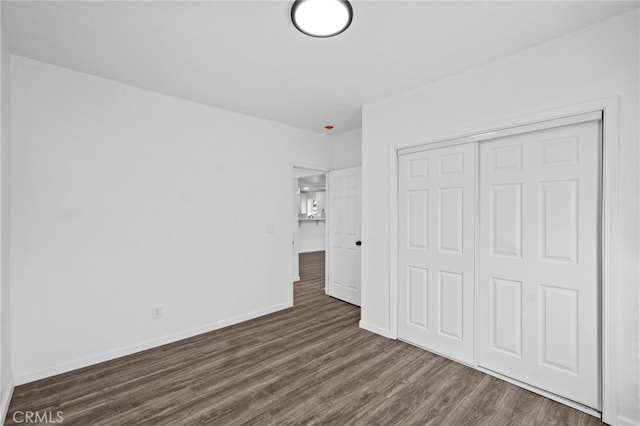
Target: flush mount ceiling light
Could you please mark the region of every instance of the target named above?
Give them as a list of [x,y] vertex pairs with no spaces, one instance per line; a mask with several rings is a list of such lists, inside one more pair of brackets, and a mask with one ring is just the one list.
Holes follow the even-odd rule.
[[339,34],[346,30],[352,22],[353,10],[350,4],[347,0],[296,0],[293,4],[291,10],[291,18],[294,25],[301,32],[309,36],[322,38],[331,37]]

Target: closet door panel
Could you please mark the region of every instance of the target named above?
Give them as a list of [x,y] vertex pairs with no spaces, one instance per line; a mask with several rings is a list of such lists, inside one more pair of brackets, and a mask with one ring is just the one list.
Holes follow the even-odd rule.
[[473,363],[474,274],[475,214],[475,144],[468,144],[403,155],[399,158],[399,262],[398,325],[399,338],[427,349],[469,364]]
[[478,365],[596,409],[600,409],[599,278],[599,245],[600,121],[589,121],[480,143],[479,154],[480,177],[478,303]]

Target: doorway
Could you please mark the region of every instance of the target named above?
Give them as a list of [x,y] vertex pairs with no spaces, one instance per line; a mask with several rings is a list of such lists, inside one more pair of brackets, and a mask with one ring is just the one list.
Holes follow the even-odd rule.
[[326,216],[327,212],[326,191],[326,171],[316,169],[297,167],[293,166],[293,170],[292,217],[292,259],[293,267],[292,275],[294,283],[300,281],[300,261],[299,256],[304,253],[323,252],[323,257],[326,250]]
[[361,225],[361,167],[354,167],[327,172],[314,169],[293,167],[293,231],[292,235],[293,281],[300,281],[300,255],[319,252],[326,253],[325,270],[325,294],[360,307]]

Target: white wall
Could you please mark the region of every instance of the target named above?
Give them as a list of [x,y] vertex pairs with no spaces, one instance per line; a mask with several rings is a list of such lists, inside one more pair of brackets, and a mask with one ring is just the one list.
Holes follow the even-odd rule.
[[[4,416],[8,407],[14,383],[11,359],[11,336],[9,262],[9,172],[10,154],[9,150],[10,140],[10,81],[9,77],[10,57],[4,34],[0,28],[1,47],[0,68],[0,96],[1,100],[0,107],[0,230],[0,361],[0,422],[4,423]],[[0,23],[1,21],[1,6],[0,8]]]
[[331,137],[330,141],[331,169],[334,170],[358,166],[362,165],[362,129],[356,129],[351,131],[345,132]]
[[[11,287],[14,369],[17,382],[22,383],[290,306],[292,301],[291,219],[292,164],[305,164],[328,169],[330,155],[326,136],[166,96],[16,56],[11,57],[12,122]],[[164,306],[164,318],[154,321],[151,314],[153,305]],[[259,177],[261,191],[250,191]]]
[[326,249],[325,234],[326,232],[325,221],[301,221],[299,224],[299,229],[298,252],[303,253],[319,251],[323,251]]
[[639,408],[638,339],[639,225],[638,221],[639,95],[639,16],[636,10],[610,20],[495,62],[365,107],[363,113],[363,199],[362,238],[368,242],[362,251],[362,325],[383,334],[391,334],[389,246],[390,201],[389,194],[390,146],[410,145],[425,141],[436,140],[441,134],[464,136],[468,129],[492,129],[494,124],[515,117],[524,116],[619,94],[620,110],[620,161],[618,250],[621,256],[615,260],[614,268],[617,282],[615,306],[617,342],[618,420],[619,424],[637,424],[640,420]]

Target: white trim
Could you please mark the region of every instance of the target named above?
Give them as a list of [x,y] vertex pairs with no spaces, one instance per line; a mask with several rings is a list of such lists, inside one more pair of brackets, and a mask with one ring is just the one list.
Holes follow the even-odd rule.
[[[295,277],[298,276],[299,281],[299,259],[297,246],[299,242],[299,230],[295,227],[300,225],[297,220],[298,216],[300,199],[299,194],[299,181],[297,177],[295,177],[295,167],[291,167],[290,172],[291,176],[290,180],[290,184],[293,183],[294,190],[292,195],[293,209],[290,205],[290,221],[289,225],[291,246],[290,259],[289,258],[290,266],[289,264],[290,276],[294,276],[293,280],[294,284],[297,281]],[[293,302],[294,296],[294,291],[292,283],[290,298]],[[292,189],[290,185],[290,191]]]
[[[389,177],[389,228],[390,242],[389,259],[390,271],[397,271],[398,266],[397,247],[398,234],[397,199],[398,178],[396,170],[399,153],[402,149],[428,146],[428,149],[477,141],[488,133],[495,137],[496,132],[511,128],[535,128],[526,126],[533,126],[560,119],[570,119],[581,114],[602,112],[603,133],[602,214],[602,295],[601,301],[602,311],[601,339],[602,345],[602,420],[606,423],[615,425],[618,418],[617,395],[617,380],[615,368],[616,352],[615,318],[614,311],[616,280],[614,261],[617,256],[617,246],[616,242],[618,210],[617,198],[618,192],[619,137],[619,96],[612,96],[581,103],[477,125],[465,129],[451,130],[442,133],[394,143],[390,143],[389,160],[391,171]],[[397,321],[397,304],[398,280],[397,275],[390,275],[390,295],[389,316]],[[394,334],[377,333],[387,337],[397,338],[397,325]],[[372,331],[378,327],[370,324],[367,329]]]
[[495,139],[513,135],[527,133],[589,121],[602,119],[602,111],[598,110],[562,116],[548,120],[529,122],[525,124],[504,128],[498,128],[488,131],[463,136],[452,139],[441,140],[403,148],[397,150],[399,155],[409,154],[423,151],[427,149],[433,149],[450,146]]
[[[390,160],[389,164],[390,174],[390,182],[389,191],[390,201],[393,208],[389,208],[389,213],[391,225],[389,229],[389,255],[391,259],[395,259],[389,264],[390,281],[389,298],[390,302],[389,319],[391,338],[398,339],[398,322],[397,315],[398,293],[397,283],[398,277],[398,235],[399,229],[398,208],[399,204],[398,177],[398,158],[397,151],[394,147],[390,147]],[[395,309],[390,308],[395,307]]]
[[331,190],[330,185],[329,173],[328,170],[325,174],[325,268],[324,293],[329,296],[329,284],[330,270],[329,247],[329,241],[330,219],[331,221],[330,214],[331,210],[330,201],[331,198],[330,193]]
[[318,172],[317,174],[319,175],[325,173],[329,170],[327,167],[318,165],[318,164],[313,165],[307,164],[303,164],[296,162],[294,162],[290,164],[292,168],[304,169]]
[[15,381],[12,379],[7,389],[2,389],[2,399],[0,402],[0,424],[5,424],[6,417],[15,387]]
[[16,375],[15,382],[16,386],[53,376],[74,370],[125,356],[195,336],[236,324],[285,309],[292,307],[292,303],[283,303],[240,315],[203,326],[171,334],[163,337],[124,347],[92,356],[79,359],[43,369],[33,372]]
[[602,387],[602,421],[611,424],[618,418],[616,362],[615,305],[615,298],[616,278],[614,264],[617,254],[618,194],[619,146],[619,97],[608,98],[602,107],[603,112],[602,149],[602,221],[601,276],[602,282],[601,305]]
[[591,408],[571,400],[544,390],[519,381],[482,367],[477,367],[476,369],[494,377],[541,395],[553,400],[600,419],[601,413]]
[[388,338],[395,339],[392,335],[391,330],[382,328],[372,324],[366,322],[362,320],[359,321],[359,326],[360,328],[368,331]]
[[296,276],[295,278],[294,276],[294,282],[297,282],[301,280],[300,276]]
[[477,355],[479,351],[478,346],[479,346],[478,331],[478,325],[479,309],[477,309],[478,305],[478,293],[477,288],[479,281],[479,263],[480,243],[479,239],[480,231],[480,159],[480,149],[479,142],[475,142],[474,145],[475,173],[475,182],[474,189],[475,193],[474,202],[474,210],[475,214],[474,221],[474,273],[473,277],[474,287],[474,309],[473,315],[474,319],[473,330],[474,335],[473,344],[473,366],[478,366],[478,360]]

